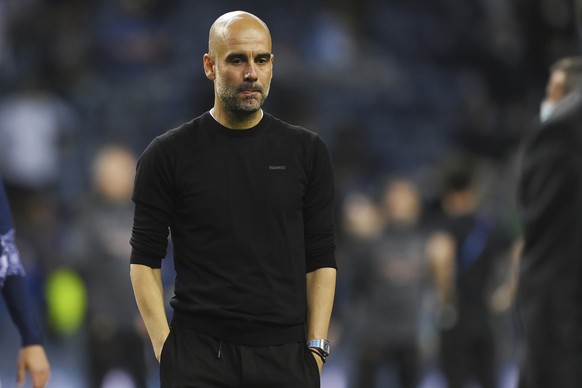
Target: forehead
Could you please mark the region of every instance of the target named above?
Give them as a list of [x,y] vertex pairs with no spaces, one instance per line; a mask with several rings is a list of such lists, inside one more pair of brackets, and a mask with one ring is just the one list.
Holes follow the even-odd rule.
[[258,23],[243,21],[235,21],[225,26],[219,39],[217,50],[219,55],[227,55],[231,53],[244,53],[251,52],[256,54],[261,53],[270,53],[272,48],[270,35],[267,29]]

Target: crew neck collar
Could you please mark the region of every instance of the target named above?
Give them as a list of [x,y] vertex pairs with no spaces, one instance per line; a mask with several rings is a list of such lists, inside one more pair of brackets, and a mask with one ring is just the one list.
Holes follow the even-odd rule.
[[251,136],[261,131],[266,125],[266,118],[269,116],[261,109],[261,118],[259,122],[255,126],[245,129],[233,129],[226,127],[217,121],[213,114],[212,110],[208,110],[206,114],[210,122],[212,122],[214,127],[222,133],[229,136],[242,137]]
[[[220,123],[216,117],[214,113],[214,107],[208,111],[214,120]],[[260,109],[260,116],[259,120],[257,124],[260,123],[264,116],[264,112],[263,109]],[[246,130],[250,128],[244,128],[238,129],[234,128],[230,128],[228,129],[235,130]]]

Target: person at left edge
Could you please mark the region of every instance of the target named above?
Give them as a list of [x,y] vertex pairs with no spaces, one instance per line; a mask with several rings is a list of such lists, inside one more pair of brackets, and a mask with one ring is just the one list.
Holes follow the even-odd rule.
[[50,375],[50,366],[43,345],[42,333],[35,316],[34,309],[27,290],[25,274],[14,239],[15,233],[7,196],[0,178],[0,288],[10,314],[21,336],[21,342],[22,346],[17,359],[17,386],[23,386],[27,372],[30,374],[33,388],[42,388],[46,386]]
[[[220,16],[209,30],[209,52],[202,57],[205,74],[214,84],[214,107],[197,118],[156,138],[143,153],[138,163],[133,196],[135,208],[132,238],[131,277],[138,306],[160,364],[161,388],[193,387],[202,388],[230,387],[301,388],[319,387],[321,369],[329,351],[327,336],[334,296],[336,277],[333,204],[334,200],[334,183],[331,159],[326,146],[319,136],[301,127],[286,123],[260,109],[269,93],[274,58],[269,30],[262,20],[248,12],[234,11]],[[169,230],[172,238],[176,274],[175,295],[171,302],[174,312],[170,329],[164,309],[160,266],[166,251]]]

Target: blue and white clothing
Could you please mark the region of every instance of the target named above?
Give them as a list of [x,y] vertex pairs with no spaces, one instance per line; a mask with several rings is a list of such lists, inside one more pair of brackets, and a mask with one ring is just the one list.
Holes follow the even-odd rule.
[[24,276],[24,269],[20,261],[19,253],[15,244],[14,239],[15,232],[13,228],[10,228],[7,233],[0,234],[0,287],[2,287],[7,276]]
[[29,295],[27,287],[24,269],[21,263],[18,250],[15,244],[15,232],[13,227],[13,223],[8,201],[3,185],[0,179],[0,290],[4,298],[12,319],[20,332],[23,346],[38,344],[42,344],[42,338],[41,331],[36,319],[34,311],[34,307]]

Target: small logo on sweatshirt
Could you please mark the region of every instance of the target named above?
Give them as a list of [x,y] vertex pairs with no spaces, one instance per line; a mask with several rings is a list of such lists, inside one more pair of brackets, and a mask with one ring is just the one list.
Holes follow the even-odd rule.
[[269,165],[269,170],[286,170],[287,166],[285,165]]

